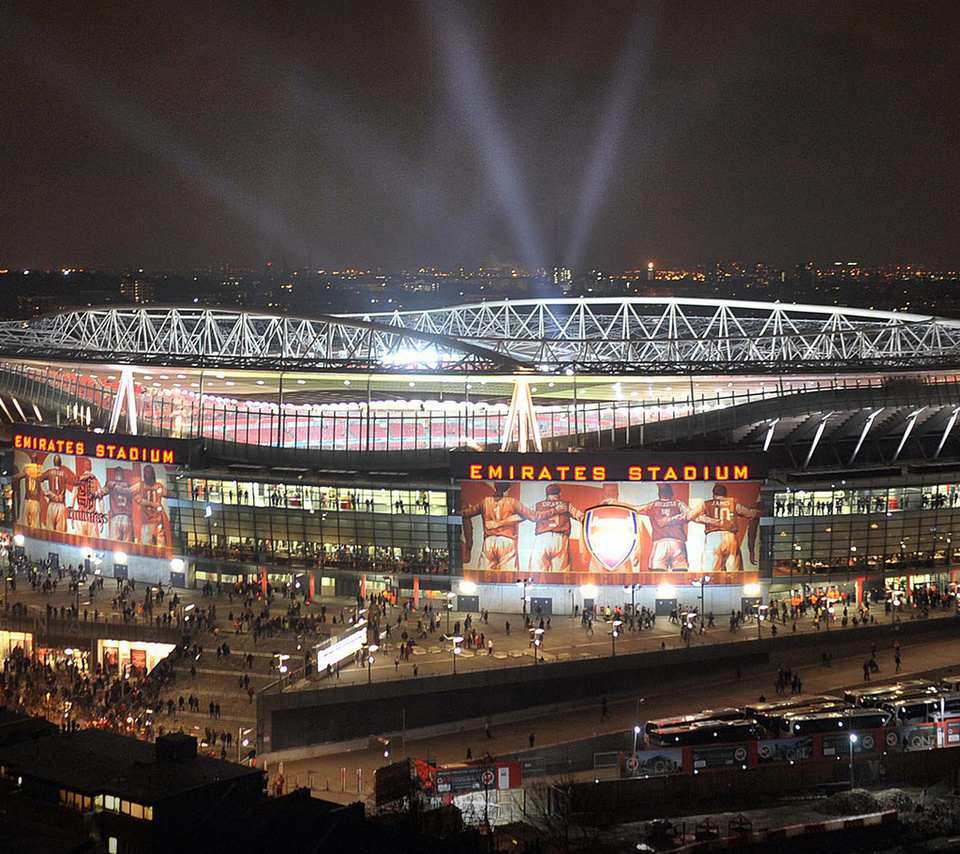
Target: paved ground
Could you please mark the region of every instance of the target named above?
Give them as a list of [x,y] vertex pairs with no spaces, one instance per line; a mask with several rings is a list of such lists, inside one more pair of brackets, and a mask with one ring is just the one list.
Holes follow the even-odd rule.
[[[550,708],[519,720],[517,715],[494,722],[492,739],[488,739],[482,727],[439,735],[408,736],[406,745],[391,745],[395,756],[429,757],[447,765],[464,762],[468,746],[475,756],[489,750],[494,756],[528,749],[530,732],[535,734],[537,746],[572,740],[603,732],[628,732],[637,721],[638,695],[608,697],[609,718],[601,721],[600,695],[595,702],[584,703],[580,708],[560,714]],[[692,674],[688,687],[660,690],[655,686],[644,692],[639,721],[709,708],[741,705],[757,700],[761,693],[772,699],[775,665],[755,672],[744,672],[739,683],[729,674]],[[373,771],[384,763],[381,747],[344,752],[284,763],[284,773],[288,782],[312,786],[321,796],[343,802],[357,800],[357,770],[361,771],[362,787],[361,798],[367,799],[372,792]],[[805,694],[826,693],[847,685],[862,684],[862,663],[869,652],[850,631],[837,643],[838,655],[831,668],[809,667],[801,671]],[[906,678],[914,673],[936,669],[956,669],[960,664],[960,637],[918,646],[904,645],[902,673],[894,675],[893,648],[878,650],[877,658],[881,671],[874,680]],[[340,774],[345,767],[348,792],[340,792]],[[329,779],[330,792],[325,791]]]
[[[239,611],[239,600],[226,594],[204,598],[199,590],[177,591],[186,604],[217,605],[216,629],[196,638],[205,650],[199,661],[180,663],[172,698],[194,694],[199,698],[201,713],[159,714],[157,724],[205,736],[207,730],[232,733],[231,759],[236,757],[236,737],[255,727],[255,706],[239,682],[246,674],[256,693],[275,680],[276,652],[283,652],[296,662],[317,638],[307,636],[297,651],[298,637],[289,631],[254,642],[249,634],[235,635],[229,614]],[[570,740],[595,732],[629,730],[635,723],[638,697],[610,697],[608,720],[599,721],[599,693],[596,702],[559,716],[554,710],[495,721],[492,739],[487,739],[483,729],[446,733],[391,746],[394,755],[430,756],[448,764],[463,761],[469,746],[475,755],[506,753],[527,748],[533,732],[538,746]],[[392,629],[370,673],[351,664],[342,667],[339,680],[330,680],[331,686],[374,680],[379,682],[414,678],[414,665],[421,675],[453,673],[454,662],[450,643],[441,643],[439,635],[446,631],[446,614],[437,633],[419,639],[416,615],[397,625],[403,609],[391,607],[387,615]],[[661,693],[653,686],[645,693],[641,719],[755,700],[760,693],[772,694],[772,671],[742,674],[742,683],[733,682],[732,674],[692,674],[690,688]],[[284,764],[287,781],[325,790],[329,780],[330,798],[347,801],[357,799],[357,769],[361,772],[362,797],[369,795],[373,770],[384,762],[381,748],[333,754]],[[520,615],[491,614],[486,624],[473,615],[475,629],[494,641],[493,655],[464,650],[457,660],[457,671],[534,665],[530,640]],[[609,624],[597,620],[590,634],[574,617],[557,615],[544,635],[543,665],[570,658],[609,657],[615,652]],[[818,631],[837,635],[833,645],[847,650],[851,656],[830,669],[812,668],[802,673],[806,694],[860,681],[864,653],[853,627],[841,629],[838,621]],[[616,640],[616,653],[625,654],[685,646],[677,626],[662,616],[652,630],[625,632]],[[960,641],[930,645],[920,650],[903,649],[903,674],[960,663]],[[76,604],[63,582],[55,594],[38,594],[22,581],[7,597],[34,610]],[[756,622],[732,634],[721,617],[716,628],[691,638],[690,646],[757,640]],[[326,604],[328,620],[350,615],[356,601],[327,599],[303,608],[303,616],[318,615],[321,604]],[[110,580],[93,604],[82,595],[79,610],[96,608],[118,620],[110,605],[114,585]],[[418,643],[411,661],[396,664],[397,647],[404,629]],[[877,654],[885,676],[893,672],[892,649]],[[276,596],[271,607],[272,616],[283,615],[289,603]],[[797,621],[797,634],[816,632],[810,617]],[[216,647],[226,641],[232,650],[229,658],[217,658]],[[221,718],[212,720],[208,710],[210,701],[221,704]],[[450,614],[450,631],[463,621],[467,614]],[[350,792],[340,793],[341,769],[345,768]],[[781,625],[780,634],[792,634],[792,623]],[[935,612],[933,619],[953,618],[955,614]],[[875,619],[886,622],[891,618],[877,610]],[[760,630],[766,637],[770,627],[765,622]],[[137,585],[137,598],[143,598],[142,585]],[[195,677],[189,673],[191,662],[197,669]],[[335,629],[331,621],[322,628]]]

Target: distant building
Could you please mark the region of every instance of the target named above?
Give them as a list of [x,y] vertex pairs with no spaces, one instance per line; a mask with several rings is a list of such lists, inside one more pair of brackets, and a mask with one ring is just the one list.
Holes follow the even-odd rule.
[[109,854],[173,851],[222,850],[217,841],[226,839],[238,816],[253,809],[262,798],[263,771],[197,754],[197,742],[194,737],[176,733],[158,738],[155,745],[107,731],[93,729],[41,738],[27,743],[0,746],[0,805],[5,813],[29,821],[41,821],[104,843]]

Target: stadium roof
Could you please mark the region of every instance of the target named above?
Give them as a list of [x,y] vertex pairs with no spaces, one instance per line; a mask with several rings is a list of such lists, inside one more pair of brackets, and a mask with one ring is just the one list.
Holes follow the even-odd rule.
[[913,314],[821,306],[722,300],[636,297],[496,301],[419,311],[300,318],[202,307],[143,307],[73,310],[30,320],[0,322],[0,357],[138,364],[161,364],[269,370],[450,373],[682,374],[883,371],[960,367],[960,321]]

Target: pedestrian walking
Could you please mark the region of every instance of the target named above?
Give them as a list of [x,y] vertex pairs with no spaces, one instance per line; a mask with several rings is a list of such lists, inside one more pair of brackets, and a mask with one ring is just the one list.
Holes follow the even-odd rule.
[[531,749],[534,748],[535,742],[535,733],[530,733],[528,738],[529,742],[529,746]]
[[901,655],[899,649],[895,653],[895,672],[900,672],[901,668]]
[[609,714],[608,707],[608,702],[606,697],[603,697],[601,701],[601,713],[600,720],[602,721],[606,720]]

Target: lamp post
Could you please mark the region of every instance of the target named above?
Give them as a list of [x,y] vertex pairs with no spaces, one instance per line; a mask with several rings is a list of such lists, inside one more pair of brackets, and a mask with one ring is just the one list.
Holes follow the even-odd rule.
[[850,733],[849,737],[850,753],[849,770],[850,768],[850,789],[853,790],[854,786],[854,747],[858,740],[858,737],[856,733]]
[[530,629],[532,641],[535,665],[539,664],[540,654],[540,649],[542,645],[542,640],[545,630],[541,628],[538,627]]
[[379,650],[379,646],[375,643],[368,645],[367,652],[367,662],[368,685],[372,685],[372,667],[375,660],[374,653]]
[[533,578],[523,578],[521,579],[517,579],[516,583],[521,591],[522,615],[525,619],[527,614],[527,601],[528,603],[527,591],[528,587],[533,584]]
[[453,601],[455,594],[451,591],[446,594],[446,632],[449,636],[450,628],[450,614],[453,609]]
[[762,632],[761,628],[762,622],[765,618],[765,613],[768,608],[769,607],[765,605],[761,604],[757,606],[757,616],[758,636],[758,640],[762,640]]
[[238,763],[242,763],[242,748],[249,747],[250,741],[245,737],[252,732],[252,728],[247,728],[239,727],[238,730],[237,746],[238,752]]
[[458,635],[453,638],[453,646],[452,650],[453,656],[453,672],[456,676],[457,668],[457,658],[462,652],[460,645],[463,641],[463,636]]
[[695,579],[691,582],[700,589],[700,614],[701,630],[705,630],[706,626],[705,609],[705,587],[711,582],[711,575],[704,575]]
[[641,729],[640,724],[635,724],[633,731],[634,735],[633,740],[633,753],[635,757],[637,753],[637,749],[638,737],[640,733]]
[[641,628],[636,611],[636,594],[641,589],[641,585],[636,583],[624,586],[624,591],[629,589],[631,593],[631,614],[636,622],[637,624],[637,629],[640,630]]
[[619,629],[622,624],[621,620],[618,619],[613,621],[611,634],[612,644],[612,654],[615,658],[616,652],[616,641],[619,634]]

